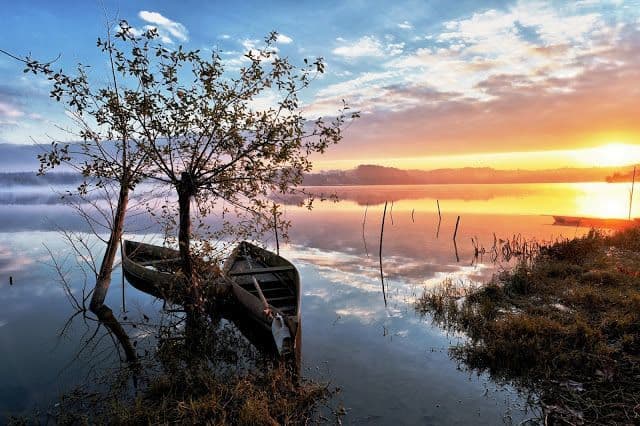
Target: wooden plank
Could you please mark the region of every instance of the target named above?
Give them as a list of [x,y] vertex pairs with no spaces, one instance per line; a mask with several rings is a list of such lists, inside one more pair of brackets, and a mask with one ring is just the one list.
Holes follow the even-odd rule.
[[293,294],[291,290],[287,287],[278,287],[268,288],[264,288],[264,286],[261,286],[264,293],[270,293],[268,294],[279,292],[284,292],[288,294]]
[[255,275],[272,273],[283,272],[294,270],[294,267],[290,266],[280,266],[276,267],[272,267],[258,268],[246,270],[238,271],[230,271],[228,275],[232,276]]
[[269,304],[261,290],[260,286],[258,282],[255,277],[252,277],[255,288],[260,298],[263,303],[265,310],[268,311],[269,309]]
[[295,298],[290,295],[286,295],[288,296],[278,297],[271,297],[267,299],[269,303],[273,305],[287,303],[285,304],[295,303]]
[[162,259],[149,261],[139,262],[138,263],[139,265],[144,266],[150,266],[158,264],[176,262],[181,260],[182,259],[178,257],[176,258]]

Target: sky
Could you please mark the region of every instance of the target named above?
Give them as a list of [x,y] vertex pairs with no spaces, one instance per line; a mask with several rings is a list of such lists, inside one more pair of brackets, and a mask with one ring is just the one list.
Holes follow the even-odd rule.
[[[300,64],[304,58],[324,57],[327,72],[303,95],[305,114],[311,117],[333,115],[343,99],[363,116],[345,130],[343,141],[323,156],[315,158],[316,170],[350,168],[362,163],[419,169],[446,167],[545,168],[622,165],[640,161],[640,1],[588,0],[564,2],[512,1],[252,1],[223,2],[219,1],[35,1],[3,4],[3,24],[0,28],[0,49],[45,60],[55,59],[60,68],[71,69],[79,62],[92,65],[92,80],[105,83],[107,66],[95,44],[96,38],[105,35],[107,22],[124,18],[137,30],[156,26],[166,46],[220,51],[230,70],[242,64],[242,53],[256,45],[271,31],[279,31],[278,54]],[[48,97],[48,81],[22,73],[23,67],[14,60],[0,54],[0,142],[21,144],[71,138],[63,129],[70,124],[63,108]]]

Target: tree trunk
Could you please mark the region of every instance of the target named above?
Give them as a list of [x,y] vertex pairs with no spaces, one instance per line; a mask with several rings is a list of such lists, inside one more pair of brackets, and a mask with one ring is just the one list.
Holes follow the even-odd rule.
[[190,251],[191,229],[190,208],[191,204],[191,200],[195,194],[195,190],[188,173],[183,172],[177,188],[178,193],[179,213],[179,230],[178,235],[179,249],[182,265],[182,269],[185,279],[187,291],[187,304],[192,306],[185,308],[197,308],[202,307],[203,302],[201,296],[198,277],[195,268],[193,258]]
[[98,318],[116,337],[120,343],[125,353],[127,361],[131,362],[135,362],[137,358],[135,351],[127,334],[115,317],[111,309],[104,303],[111,281],[112,271],[115,258],[124,229],[124,221],[129,198],[129,189],[126,182],[122,182],[121,185],[113,225],[104,256],[97,276],[96,283],[90,303],[90,309]]
[[180,181],[177,186],[179,210],[179,226],[178,239],[183,273],[185,282],[186,294],[184,307],[186,316],[185,331],[185,339],[189,351],[188,358],[190,363],[197,365],[205,346],[203,336],[204,331],[206,327],[204,315],[205,302],[202,296],[199,277],[195,267],[193,258],[190,251],[191,229],[190,208],[192,199],[195,194],[195,188],[188,172],[183,172]]
[[128,187],[123,183],[120,189],[113,225],[97,278],[97,280],[90,304],[90,308],[93,313],[104,303],[111,281],[111,277],[115,256],[118,250],[124,227],[124,222],[126,211],[128,204]]

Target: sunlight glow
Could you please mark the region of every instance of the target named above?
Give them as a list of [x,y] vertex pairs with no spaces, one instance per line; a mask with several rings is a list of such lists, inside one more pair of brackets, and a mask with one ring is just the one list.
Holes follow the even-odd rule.
[[602,146],[590,149],[576,150],[576,163],[588,166],[597,166],[601,167],[622,166],[640,162],[640,146],[617,142],[613,142]]
[[370,164],[407,169],[419,169],[424,170],[444,168],[483,167],[489,167],[500,170],[515,170],[519,169],[532,170],[554,169],[568,167],[584,168],[597,167],[618,167],[632,165],[640,162],[640,144],[617,142],[610,142],[597,147],[538,151],[476,153],[445,155],[402,157],[366,158],[331,160],[321,158],[315,159],[315,171],[324,170],[347,169],[353,168],[361,164]]
[[[583,183],[544,184],[496,184],[468,186],[463,184],[388,186],[330,187],[342,201],[336,204],[332,202],[314,204],[313,215],[334,215],[337,211],[361,216],[367,204],[370,216],[367,221],[380,220],[385,200],[396,200],[393,207],[394,216],[410,220],[411,214],[415,211],[416,221],[425,220],[431,223],[437,215],[436,199],[445,212],[467,215],[477,214],[486,215],[511,215],[518,221],[517,215],[561,215],[623,219],[628,218],[630,183],[583,182]],[[636,185],[632,213],[632,217],[640,217],[640,202],[639,187]],[[316,187],[308,187],[312,193]]]

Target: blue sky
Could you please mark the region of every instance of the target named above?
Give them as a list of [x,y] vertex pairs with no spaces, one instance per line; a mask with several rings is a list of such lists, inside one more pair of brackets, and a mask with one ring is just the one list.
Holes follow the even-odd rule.
[[[342,98],[363,112],[363,118],[348,130],[344,143],[325,157],[326,166],[341,167],[364,161],[402,165],[434,155],[463,156],[511,151],[536,152],[598,146],[607,143],[640,144],[638,76],[640,45],[640,5],[638,1],[606,1],[544,2],[522,1],[314,1],[250,2],[158,1],[16,1],[3,5],[3,24],[0,28],[0,49],[45,60],[61,55],[56,64],[67,70],[79,62],[93,65],[93,80],[100,82],[106,66],[95,45],[96,38],[105,34],[106,19],[123,18],[138,30],[150,25],[158,28],[167,45],[222,50],[230,68],[240,65],[241,54],[272,30],[280,32],[279,53],[295,62],[305,57],[325,57],[328,73],[307,92],[305,109],[309,115],[331,114]],[[58,126],[69,125],[61,106],[49,100],[45,79],[23,75],[21,66],[11,59],[0,55],[0,141],[14,143],[45,142],[52,138],[70,139]]]

